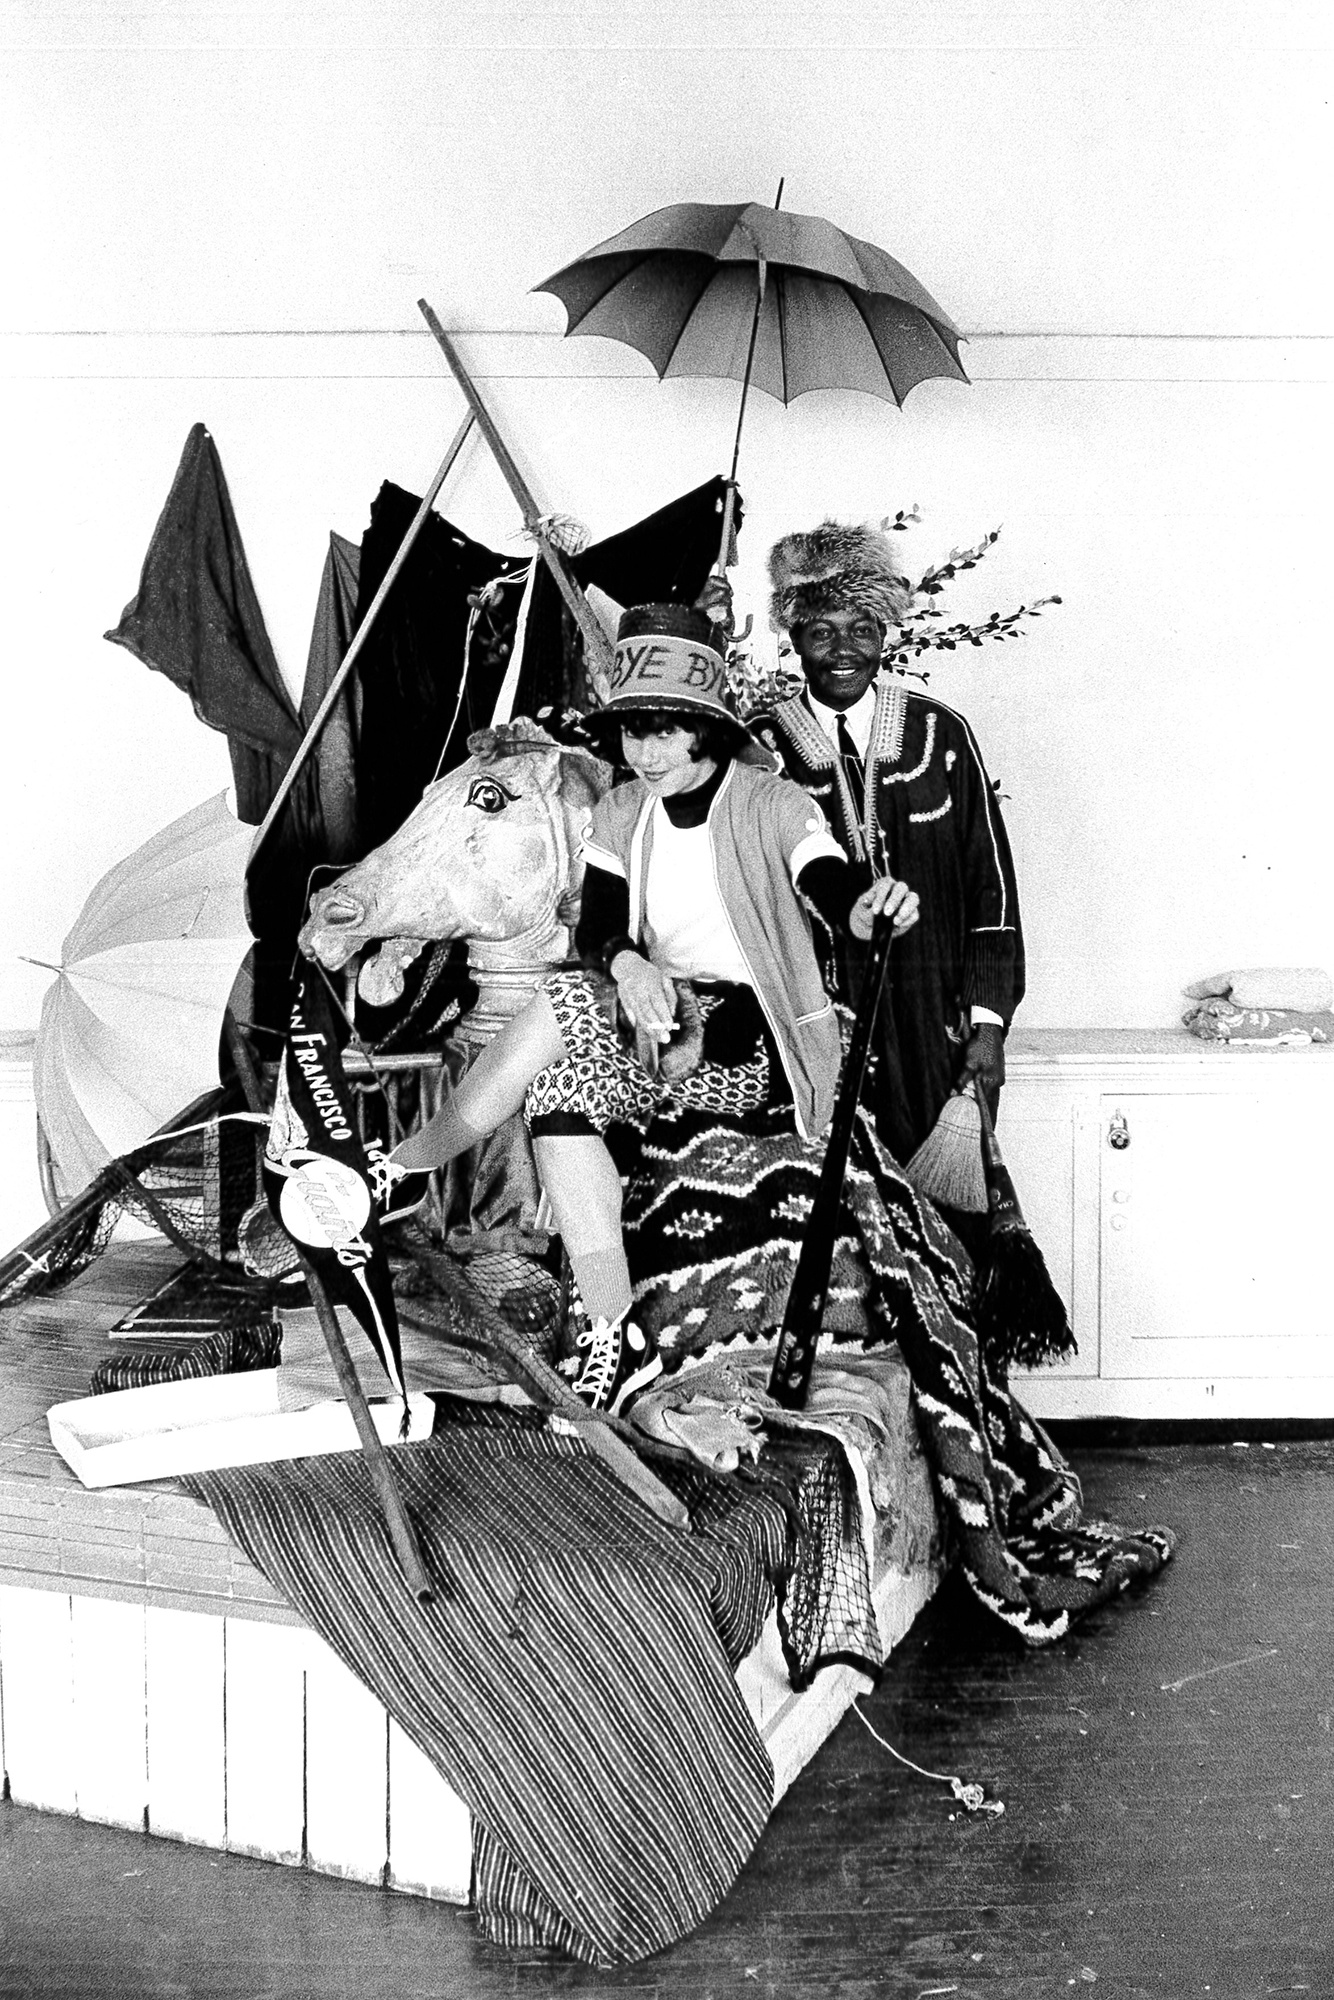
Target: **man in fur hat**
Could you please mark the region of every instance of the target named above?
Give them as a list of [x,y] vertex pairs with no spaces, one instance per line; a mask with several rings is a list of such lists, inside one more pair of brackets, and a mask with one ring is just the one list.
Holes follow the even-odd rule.
[[[886,872],[909,883],[920,897],[921,922],[895,946],[881,1026],[877,1122],[892,1153],[905,1163],[930,1130],[950,1093],[980,1076],[993,1110],[1004,1078],[1004,1037],[1024,988],[1024,956],[1014,870],[999,807],[972,731],[962,715],[880,667],[887,636],[901,623],[910,593],[883,531],[827,521],[813,530],[783,537],[770,552],[771,624],[791,638],[806,678],[806,689],[751,720],[786,771],[819,800],[843,846],[868,879]],[[845,944],[842,971],[851,998],[858,987],[861,953]]]

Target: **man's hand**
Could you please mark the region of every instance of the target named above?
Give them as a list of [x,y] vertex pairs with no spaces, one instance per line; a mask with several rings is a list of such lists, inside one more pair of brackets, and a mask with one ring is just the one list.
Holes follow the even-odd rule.
[[871,938],[876,916],[883,911],[893,916],[894,935],[899,936],[917,923],[920,913],[920,903],[917,893],[909,889],[906,883],[884,876],[876,880],[853,904],[848,918],[849,929],[854,937],[863,942]]
[[966,1046],[960,1080],[960,1088],[971,1090],[975,1078],[980,1079],[990,1115],[994,1121],[998,1106],[999,1094],[1005,1078],[1004,1029],[995,1023],[980,1023],[974,1026]]
[[676,992],[673,982],[637,952],[627,949],[617,953],[609,968],[616,985],[621,1006],[631,1027],[662,1044],[670,1039],[675,1024],[676,1008]]

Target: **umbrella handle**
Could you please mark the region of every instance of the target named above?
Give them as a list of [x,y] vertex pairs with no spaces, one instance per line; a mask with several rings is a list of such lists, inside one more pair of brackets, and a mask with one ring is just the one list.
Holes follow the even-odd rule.
[[730,560],[734,559],[734,531],[733,527],[737,486],[734,476],[726,482],[724,490],[725,494],[719,550],[713,574],[725,578]]
[[[767,262],[757,243],[757,290],[741,392],[730,475],[728,479],[719,554],[715,570],[716,575],[725,576],[732,554],[732,527],[741,441],[748,395],[752,376],[759,326],[767,288]],[[776,207],[781,199],[783,184],[780,180]]]

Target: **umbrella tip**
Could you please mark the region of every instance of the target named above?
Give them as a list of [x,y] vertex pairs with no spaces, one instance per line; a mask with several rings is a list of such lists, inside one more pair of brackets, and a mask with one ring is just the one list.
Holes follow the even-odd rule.
[[16,954],[21,961],[43,968],[59,975],[63,974],[63,967],[44,960],[24,954]]
[[777,191],[773,205],[776,211],[780,208],[785,186],[785,176],[780,176]]

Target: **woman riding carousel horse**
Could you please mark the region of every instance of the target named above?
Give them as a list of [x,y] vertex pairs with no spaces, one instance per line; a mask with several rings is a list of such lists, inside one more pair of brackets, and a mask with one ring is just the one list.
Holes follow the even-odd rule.
[[[704,614],[671,605],[630,609],[620,623],[611,695],[595,726],[616,732],[632,778],[598,798],[584,844],[583,904],[575,941],[584,969],[554,973],[481,1055],[438,1115],[393,1154],[402,1169],[434,1168],[468,1149],[523,1105],[536,1159],[578,1286],[585,1317],[566,1370],[586,1403],[617,1414],[662,1374],[645,1408],[666,1390],[694,1393],[711,1356],[769,1372],[758,1345],[777,1333],[815,1189],[842,1058],[838,1018],[822,982],[814,920],[865,941],[882,909],[901,933],[918,920],[918,897],[906,884],[883,877],[862,892],[813,799],[749,758],[749,738],[725,699],[723,658]],[[896,1345],[912,1379],[917,1422],[969,1586],[1028,1645],[1050,1644],[1083,1612],[1162,1567],[1175,1538],[1161,1527],[1131,1532],[1084,1515],[1078,1477],[1009,1391],[1006,1364],[979,1335],[974,1271],[966,1252],[886,1151],[869,1116],[853,1134],[821,1339],[876,1370],[879,1351]]]
[[593,721],[600,732],[619,732],[620,757],[634,776],[598,801],[584,846],[583,899],[574,946],[586,970],[553,974],[475,1063],[438,1115],[394,1151],[402,1169],[436,1168],[469,1149],[523,1104],[540,1176],[585,1309],[572,1364],[576,1394],[615,1413],[662,1368],[654,1337],[631,1321],[632,1285],[622,1238],[622,1178],[604,1137],[612,1125],[644,1132],[667,1102],[722,1117],[769,1110],[769,1127],[817,1140],[832,1112],[840,1061],[840,1030],[818,964],[809,904],[829,927],[865,940],[882,909],[901,933],[918,921],[918,899],[906,884],[885,876],[862,892],[819,808],[797,785],[746,759],[750,738],[726,698],[724,660],[705,614],[680,605],[648,605],[628,610],[620,621],[610,697]]

